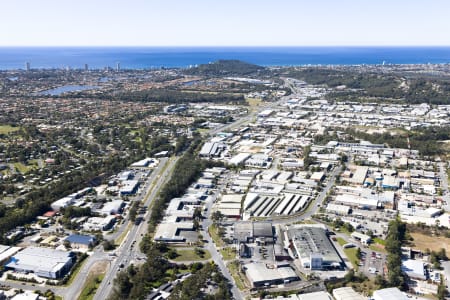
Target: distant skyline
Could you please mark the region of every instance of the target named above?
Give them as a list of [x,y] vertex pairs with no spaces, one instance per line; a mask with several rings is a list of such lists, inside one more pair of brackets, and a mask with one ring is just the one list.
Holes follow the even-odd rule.
[[450,0],[379,0],[375,1],[365,0],[308,0],[229,0],[225,1],[201,0],[79,0],[75,1],[63,0],[15,0],[2,2],[0,46],[184,46],[450,46],[450,19],[448,15],[450,8]]

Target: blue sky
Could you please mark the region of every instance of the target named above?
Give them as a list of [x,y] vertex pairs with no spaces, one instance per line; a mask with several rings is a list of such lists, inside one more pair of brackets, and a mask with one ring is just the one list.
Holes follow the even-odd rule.
[[165,46],[274,46],[377,45],[450,45],[450,1],[445,0],[254,0],[56,0],[1,0],[0,37],[0,46]]

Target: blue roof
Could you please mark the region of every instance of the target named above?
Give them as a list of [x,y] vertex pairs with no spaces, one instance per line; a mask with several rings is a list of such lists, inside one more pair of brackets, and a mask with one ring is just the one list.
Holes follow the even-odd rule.
[[95,237],[86,235],[71,235],[65,240],[68,240],[70,243],[74,243],[88,245],[92,244],[95,240]]

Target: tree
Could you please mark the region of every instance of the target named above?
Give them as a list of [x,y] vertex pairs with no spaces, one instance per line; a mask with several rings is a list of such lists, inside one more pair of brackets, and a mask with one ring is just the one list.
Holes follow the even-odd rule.
[[115,244],[109,240],[104,240],[106,241],[103,241],[102,245],[105,251],[109,251],[115,249]]
[[356,257],[359,259],[361,259],[362,254],[361,253],[361,249],[358,247],[356,251]]
[[211,218],[215,224],[220,223],[225,217],[225,215],[218,210],[214,212],[211,216]]
[[441,276],[441,283],[438,287],[437,295],[439,300],[445,300],[448,294],[448,291],[444,282],[445,282],[443,276]]
[[64,247],[68,250],[71,249],[71,245],[70,241],[66,240],[65,239],[63,243]]

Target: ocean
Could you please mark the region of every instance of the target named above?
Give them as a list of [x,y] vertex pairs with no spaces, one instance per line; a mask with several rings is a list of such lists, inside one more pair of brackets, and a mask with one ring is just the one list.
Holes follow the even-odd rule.
[[83,69],[85,64],[91,69],[115,68],[118,62],[122,69],[139,69],[183,67],[183,68],[215,61],[219,59],[236,59],[264,66],[315,65],[350,65],[373,64],[399,64],[450,63],[450,47],[91,47],[0,47],[0,70],[25,69],[25,65],[28,61],[32,69],[66,68]]

